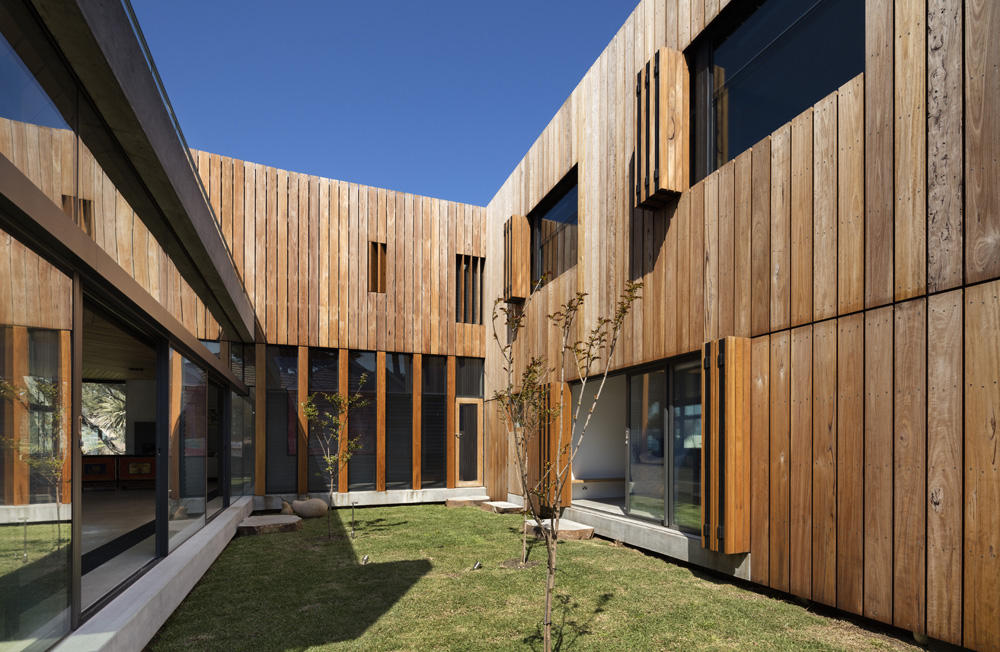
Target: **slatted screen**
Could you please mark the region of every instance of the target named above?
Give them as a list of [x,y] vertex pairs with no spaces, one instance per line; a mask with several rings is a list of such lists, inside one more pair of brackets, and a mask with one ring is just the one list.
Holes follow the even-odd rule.
[[412,488],[413,422],[413,358],[412,354],[386,353],[385,394],[386,398],[385,411],[385,477],[387,490]]
[[421,461],[421,488],[446,488],[446,470],[447,412],[448,408],[447,397],[447,358],[443,356],[434,356],[424,355],[422,365]]

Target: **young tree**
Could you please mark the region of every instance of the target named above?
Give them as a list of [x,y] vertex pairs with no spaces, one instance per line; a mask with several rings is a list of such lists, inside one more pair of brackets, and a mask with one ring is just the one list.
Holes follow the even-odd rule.
[[360,437],[350,438],[343,428],[349,413],[368,404],[368,400],[360,395],[367,376],[362,374],[356,394],[343,395],[336,393],[315,392],[309,395],[302,405],[309,426],[308,433],[301,433],[307,445],[314,443],[320,447],[322,464],[320,471],[317,475],[324,478],[328,488],[329,506],[327,513],[328,537],[333,540],[332,521],[332,508],[337,487],[339,474],[344,472],[351,457],[360,446]]
[[[610,371],[610,363],[627,315],[640,294],[642,283],[628,281],[611,317],[600,317],[583,340],[575,340],[576,320],[584,304],[586,293],[578,293],[547,319],[558,332],[560,347],[553,368],[544,357],[533,357],[525,361],[523,370],[518,378],[515,371],[517,360],[514,350],[518,332],[524,327],[525,306],[514,308],[497,299],[493,309],[494,340],[500,350],[506,384],[492,395],[508,436],[514,438],[515,458],[525,500],[525,510],[538,524],[546,547],[547,565],[543,627],[544,652],[551,652],[552,609],[561,511],[561,497],[571,475],[571,465],[583,440]],[[574,406],[561,390],[556,401],[550,395],[550,379],[556,374],[560,388],[565,385],[567,369],[571,363],[581,384]],[[541,430],[553,424],[561,434],[567,425],[573,436],[555,446],[554,455],[548,455],[538,446]],[[585,390],[595,366],[604,361],[604,371],[595,378],[600,384],[584,413]],[[536,482],[531,479],[532,453],[536,448],[543,462]],[[506,339],[502,340],[497,328],[499,320],[506,326]],[[549,519],[550,527],[541,527],[545,518]]]

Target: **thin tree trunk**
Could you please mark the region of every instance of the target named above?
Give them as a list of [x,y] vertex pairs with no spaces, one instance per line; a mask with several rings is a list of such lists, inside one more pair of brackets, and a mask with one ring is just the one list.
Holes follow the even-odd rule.
[[527,512],[522,512],[523,521],[522,524],[522,565],[527,563],[527,549],[526,545],[527,533]]
[[548,564],[546,584],[545,605],[545,611],[543,625],[543,636],[544,652],[551,652],[552,648],[551,634],[552,612],[552,606],[555,580],[556,560],[556,538],[552,535],[546,536],[546,541],[548,556]]

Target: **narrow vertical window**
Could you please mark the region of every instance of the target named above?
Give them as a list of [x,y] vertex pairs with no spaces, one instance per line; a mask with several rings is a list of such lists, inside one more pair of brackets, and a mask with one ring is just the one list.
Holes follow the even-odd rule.
[[369,292],[386,293],[386,261],[387,251],[385,243],[375,242],[370,242],[369,253]]
[[460,323],[477,324],[482,324],[482,281],[485,258],[460,254],[456,256],[456,321]]

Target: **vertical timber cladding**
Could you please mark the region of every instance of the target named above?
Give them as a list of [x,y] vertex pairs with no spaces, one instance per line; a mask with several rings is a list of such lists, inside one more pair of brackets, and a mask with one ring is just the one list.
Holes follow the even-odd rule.
[[634,204],[636,208],[652,209],[663,204],[672,193],[681,193],[687,189],[689,176],[689,135],[688,120],[689,76],[684,55],[676,50],[663,47],[636,74],[635,175]]
[[[217,209],[216,216],[268,344],[484,357],[486,338],[483,324],[466,324],[456,331],[454,305],[457,288],[454,263],[456,253],[486,258],[485,212],[482,208],[322,178],[219,157],[226,165],[210,163],[215,155],[194,152],[207,163],[197,169]],[[175,306],[192,314],[199,309],[198,333],[213,338],[217,325],[190,291]],[[375,263],[376,292],[369,292],[369,262]],[[371,242],[383,245],[372,257]],[[523,245],[525,259],[529,256],[527,240]]]
[[751,343],[749,339],[729,336],[704,344],[702,367],[702,432],[706,434],[702,451],[702,474],[704,489],[702,493],[702,547],[728,554],[739,554],[750,552],[750,505]]

